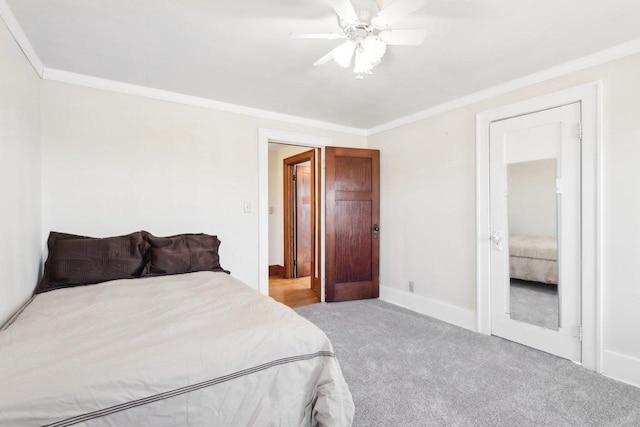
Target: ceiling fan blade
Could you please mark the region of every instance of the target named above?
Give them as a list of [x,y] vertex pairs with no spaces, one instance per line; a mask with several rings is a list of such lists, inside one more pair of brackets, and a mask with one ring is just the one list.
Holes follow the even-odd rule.
[[379,36],[380,40],[384,42],[388,45],[395,45],[416,46],[420,45],[424,42],[427,33],[425,29],[413,29],[411,30],[388,30],[380,32]]
[[328,39],[330,40],[344,38],[347,36],[343,35],[334,33],[320,34],[306,34],[294,33],[290,33],[289,36],[294,39]]
[[357,15],[353,6],[349,0],[326,0],[332,7],[340,19],[345,22],[349,24],[357,24],[359,21]]
[[372,20],[372,24],[377,28],[381,29],[389,27],[399,20],[405,17],[419,9],[424,5],[424,0],[395,0],[395,1],[378,13]]
[[320,66],[325,64],[329,62],[333,59],[333,50],[318,60],[312,65],[315,66]]
[[335,48],[326,55],[321,58],[312,65],[317,66],[323,65],[327,63],[333,59],[337,64],[343,67],[349,67],[352,58],[356,48],[356,44],[351,41],[348,41]]

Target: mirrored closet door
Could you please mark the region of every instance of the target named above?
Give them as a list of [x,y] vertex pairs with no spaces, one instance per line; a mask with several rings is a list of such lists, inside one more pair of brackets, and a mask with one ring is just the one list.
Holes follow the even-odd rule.
[[576,361],[580,361],[580,141],[578,133],[580,118],[580,103],[568,105],[492,123],[490,129],[490,158],[491,276],[492,334]]

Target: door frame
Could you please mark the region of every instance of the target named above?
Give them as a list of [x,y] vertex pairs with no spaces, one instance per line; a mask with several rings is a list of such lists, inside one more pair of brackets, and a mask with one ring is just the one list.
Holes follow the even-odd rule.
[[477,286],[477,332],[491,336],[490,243],[489,155],[490,125],[493,122],[579,102],[581,103],[582,126],[581,185],[581,210],[582,214],[581,233],[581,310],[583,339],[582,344],[582,364],[586,369],[602,372],[602,294],[602,202],[602,101],[603,83],[600,81],[493,109],[476,115],[476,202]]
[[[269,294],[268,258],[269,232],[269,218],[268,183],[269,179],[268,164],[268,146],[269,142],[287,144],[319,149],[321,162],[319,170],[320,179],[316,186],[320,186],[319,202],[323,204],[325,197],[325,179],[323,171],[324,167],[324,148],[332,145],[332,139],[328,137],[322,137],[263,128],[259,128],[258,133],[258,213],[259,217],[258,226],[258,281],[257,288],[264,296]],[[319,238],[320,244],[318,256],[325,252],[325,235],[322,231],[325,226],[325,216],[322,209],[318,209]],[[325,265],[319,257],[320,295],[321,301],[325,302]]]
[[[311,223],[316,231],[316,217],[318,208],[316,197],[316,157],[315,148],[311,150],[283,159],[283,176],[284,195],[283,199],[284,211],[284,260],[285,278],[294,278],[294,273],[295,245],[292,243],[296,235],[295,230],[294,210],[293,208],[294,202],[293,198],[294,190],[293,178],[294,172],[294,166],[309,161],[311,178],[310,182],[311,188],[310,196],[311,208]],[[311,244],[311,280],[315,280],[316,264],[317,233],[313,233]],[[311,289],[317,289],[312,282]]]

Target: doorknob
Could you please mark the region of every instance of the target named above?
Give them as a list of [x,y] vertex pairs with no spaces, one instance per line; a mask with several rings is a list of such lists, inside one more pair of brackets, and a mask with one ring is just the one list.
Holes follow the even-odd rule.
[[374,224],[372,228],[373,232],[373,238],[376,239],[377,239],[379,234],[380,228],[378,224]]
[[499,250],[501,250],[502,240],[502,238],[498,232],[496,232],[490,236],[490,239],[491,241],[494,245],[494,249]]

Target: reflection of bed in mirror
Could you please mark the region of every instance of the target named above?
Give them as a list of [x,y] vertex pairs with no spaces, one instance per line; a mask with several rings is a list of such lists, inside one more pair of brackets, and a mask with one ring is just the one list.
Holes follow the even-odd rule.
[[544,283],[549,284],[558,284],[558,278],[557,245],[555,237],[530,236],[518,235],[510,235],[509,240],[510,278]]

